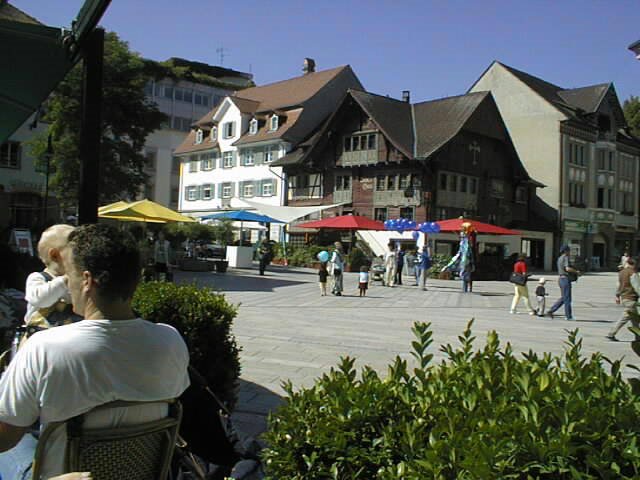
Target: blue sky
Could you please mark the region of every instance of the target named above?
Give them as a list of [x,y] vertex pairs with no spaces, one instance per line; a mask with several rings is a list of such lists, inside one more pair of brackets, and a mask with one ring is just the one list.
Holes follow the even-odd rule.
[[[163,60],[173,56],[219,65],[220,58],[216,50],[223,46],[225,53],[223,66],[254,73],[257,85],[301,75],[303,57],[314,57],[319,70],[350,64],[368,91],[399,98],[402,90],[410,90],[412,102],[421,101],[464,93],[494,59],[567,88],[613,81],[621,101],[632,95],[640,95],[640,63],[626,47],[640,38],[640,5],[633,0],[561,0],[466,1],[458,0],[423,1],[351,0],[285,0],[232,2],[157,0],[113,0],[101,23],[106,29],[115,31],[136,51],[148,58]],[[50,25],[68,26],[82,4],[83,0],[9,0],[12,4]]]

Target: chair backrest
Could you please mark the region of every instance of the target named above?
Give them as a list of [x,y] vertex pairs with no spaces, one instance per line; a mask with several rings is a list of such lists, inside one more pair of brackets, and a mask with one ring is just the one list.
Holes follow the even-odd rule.
[[[91,471],[93,480],[165,480],[168,474],[182,416],[182,409],[178,400],[166,400],[149,402],[125,402],[117,401],[102,405],[82,415],[60,422],[49,424],[41,434],[34,458],[32,476],[33,480],[39,480],[47,442],[55,429],[66,427],[67,437],[65,460],[65,473],[79,471]],[[87,428],[83,426],[84,418],[97,410],[164,403],[169,403],[169,416],[157,420],[138,424],[119,427]]]

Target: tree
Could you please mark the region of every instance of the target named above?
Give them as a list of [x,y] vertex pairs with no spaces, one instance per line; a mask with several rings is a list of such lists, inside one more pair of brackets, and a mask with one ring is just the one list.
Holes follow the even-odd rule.
[[636,136],[640,137],[640,98],[632,95],[629,99],[625,100],[623,104],[623,111],[627,122],[630,128],[632,133]]
[[[167,117],[145,99],[144,86],[150,77],[143,60],[137,53],[130,51],[127,43],[119,39],[115,33],[107,33],[105,37],[104,52],[102,124],[100,159],[99,203],[104,204],[124,198],[134,199],[149,177],[144,171],[147,161],[142,150],[147,136],[160,127]],[[47,147],[47,135],[52,135],[53,154],[50,165],[50,188],[64,207],[76,207],[78,199],[80,162],[79,158],[81,107],[82,66],[78,64],[68,74],[49,99],[43,120],[51,124],[48,131],[34,140],[33,145],[36,156],[42,159]]]

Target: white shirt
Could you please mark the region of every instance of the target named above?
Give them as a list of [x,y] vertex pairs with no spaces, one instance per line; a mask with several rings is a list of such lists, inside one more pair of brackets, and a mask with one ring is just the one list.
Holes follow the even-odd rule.
[[67,287],[62,276],[51,276],[55,277],[51,281],[47,281],[41,272],[33,272],[28,277],[26,281],[25,294],[25,298],[27,302],[27,309],[24,320],[26,325],[37,310],[52,306],[61,299],[70,304],[71,298]]
[[[19,351],[0,380],[0,421],[17,426],[28,427],[39,419],[43,427],[50,422],[61,421],[86,412],[97,406],[114,400],[143,401],[161,400],[178,397],[189,385],[187,369],[189,356],[185,343],[177,331],[171,326],[152,323],[139,319],[117,321],[103,320],[87,320],[38,332],[31,337]],[[166,416],[166,407],[159,405],[156,409],[134,407],[116,409],[105,412],[99,420],[93,419],[101,426],[115,426],[152,420]],[[44,479],[62,473],[65,436],[64,428],[51,438],[43,467]]]

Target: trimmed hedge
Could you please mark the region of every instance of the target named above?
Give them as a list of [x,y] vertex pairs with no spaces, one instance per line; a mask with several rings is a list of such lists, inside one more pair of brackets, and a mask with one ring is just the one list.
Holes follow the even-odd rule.
[[[417,338],[412,344],[418,366],[411,370],[398,356],[384,379],[367,366],[357,376],[353,359],[343,358],[339,366],[317,380],[313,387],[294,391],[290,382],[284,385],[288,395],[287,403],[271,417],[265,439],[270,447],[263,453],[269,479],[412,479],[640,479],[640,399],[632,386],[621,377],[619,361],[611,362],[598,353],[584,359],[577,331],[569,332],[565,354],[559,357],[531,352],[515,356],[509,344],[502,347],[495,332],[489,332],[485,348],[475,351],[470,321],[457,348],[447,345],[440,348],[448,359],[434,365],[428,349],[432,342],[429,324],[415,323],[413,330]],[[606,372],[603,363],[610,363],[611,373]]]
[[239,348],[230,330],[238,309],[227,302],[224,296],[203,288],[199,288],[193,285],[177,285],[166,282],[147,282],[140,284],[134,296],[132,305],[137,314],[150,321],[171,324],[181,333],[189,349],[191,365],[202,374],[215,394],[231,408],[235,405],[237,381],[240,375]]

